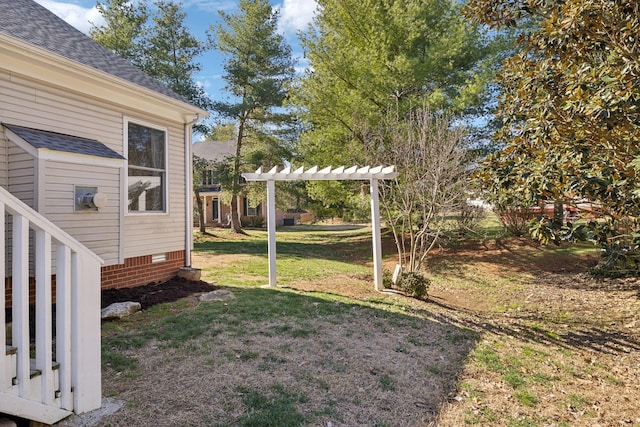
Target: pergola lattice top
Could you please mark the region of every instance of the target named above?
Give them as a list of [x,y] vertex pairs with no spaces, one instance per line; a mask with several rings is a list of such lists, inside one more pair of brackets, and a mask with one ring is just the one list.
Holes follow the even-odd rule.
[[279,171],[277,166],[268,171],[263,171],[261,166],[253,173],[243,173],[242,176],[248,181],[265,181],[269,180],[280,181],[311,180],[359,180],[382,179],[394,179],[399,175],[395,170],[395,166],[378,166],[374,167],[366,166],[363,167],[353,166],[346,168],[342,166],[334,168],[328,167],[319,170],[317,165],[305,170],[303,166],[294,170],[290,167],[286,167]]

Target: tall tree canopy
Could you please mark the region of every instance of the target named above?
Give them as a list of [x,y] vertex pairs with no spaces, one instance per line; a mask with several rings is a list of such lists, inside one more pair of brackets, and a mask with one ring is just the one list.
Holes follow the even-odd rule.
[[444,109],[459,112],[471,112],[473,107],[480,105],[486,94],[486,84],[491,78],[497,52],[490,38],[461,16],[457,0],[318,0],[319,8],[313,26],[301,38],[310,67],[297,92],[296,103],[302,107],[310,127],[303,141],[306,156],[321,164],[361,162],[363,158],[363,135],[358,130],[358,124],[365,122],[375,126],[391,109],[405,113],[413,106],[426,104],[435,111]]
[[222,117],[235,123],[237,128],[236,137],[236,154],[233,160],[233,174],[235,178],[230,190],[233,196],[231,200],[232,229],[237,232],[242,230],[238,213],[237,196],[243,191],[239,181],[246,159],[242,156],[247,152],[254,152],[257,144],[271,141],[289,117],[281,108],[286,97],[288,87],[294,76],[294,62],[291,55],[291,49],[277,30],[278,13],[271,6],[267,0],[239,0],[239,12],[232,14],[220,13],[224,23],[211,28],[209,34],[211,44],[225,56],[223,78],[226,83],[225,89],[230,95],[227,101],[214,103],[214,108]]
[[[195,82],[195,75],[202,68],[195,58],[206,49],[204,44],[192,35],[183,23],[187,15],[181,11],[181,6],[172,1],[158,0],[154,3],[154,12],[149,16],[145,2],[133,2],[126,0],[106,0],[97,2],[97,7],[107,24],[103,26],[93,26],[90,32],[91,37],[104,46],[112,50],[193,103],[204,109],[210,109],[211,102],[201,87]],[[207,130],[200,128],[203,133]],[[151,17],[151,23],[147,22]]]
[[520,53],[507,60],[499,78],[502,94],[497,112],[504,125],[496,137],[505,147],[486,161],[481,176],[496,202],[507,205],[534,203],[540,198],[570,201],[583,198],[593,201],[600,214],[611,221],[612,236],[622,221],[637,220],[639,210],[637,161],[640,151],[640,3],[633,1],[590,0],[566,0],[561,2],[545,0],[472,0],[466,11],[478,21],[496,28],[517,25],[525,20],[534,20],[539,24],[520,38]]
[[145,54],[142,68],[145,72],[161,81],[175,92],[204,109],[210,108],[210,101],[203,90],[195,80],[195,74],[200,71],[201,67],[194,59],[205,50],[204,44],[192,35],[183,23],[187,15],[181,10],[179,5],[171,1],[159,0],[154,3],[158,10],[152,17],[152,23],[144,43]]
[[90,30],[89,35],[100,44],[140,67],[142,65],[140,61],[144,55],[141,44],[141,41],[145,33],[145,27],[148,17],[145,3],[133,3],[128,0],[105,0],[103,1],[97,1],[96,6],[99,12],[105,20],[106,24],[102,26],[93,26]]
[[[294,102],[299,107],[307,129],[301,139],[299,151],[307,163],[324,165],[361,164],[367,160],[367,133],[362,131],[378,126],[392,110],[405,119],[414,107],[426,107],[435,112],[449,111],[458,114],[481,114],[484,103],[491,96],[488,85],[495,75],[495,70],[507,45],[501,37],[488,35],[461,15],[460,2],[453,0],[320,0],[313,27],[300,36],[309,66],[295,93]],[[314,182],[308,184],[310,196],[338,213],[352,210],[350,195],[354,192],[350,182],[342,181],[337,183]]]

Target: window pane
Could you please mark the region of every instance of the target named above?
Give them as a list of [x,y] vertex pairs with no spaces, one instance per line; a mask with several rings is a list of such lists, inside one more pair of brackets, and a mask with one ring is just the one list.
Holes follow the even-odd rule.
[[159,169],[165,169],[165,132],[161,130],[151,128],[133,123],[128,123],[128,160],[130,165]]
[[138,212],[147,212],[152,211],[161,212],[165,210],[164,204],[165,184],[165,172],[146,171],[129,168],[128,185],[128,201],[129,211]]

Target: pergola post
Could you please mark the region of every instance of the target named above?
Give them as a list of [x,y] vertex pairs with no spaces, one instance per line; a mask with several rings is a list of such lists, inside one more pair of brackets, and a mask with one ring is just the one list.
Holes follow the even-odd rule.
[[382,259],[381,236],[381,226],[379,204],[379,196],[378,179],[371,179],[370,183],[371,203],[372,233],[373,254],[374,272],[374,285],[376,291],[383,291]]
[[276,218],[275,195],[275,180],[267,180],[267,218],[268,240],[268,260],[269,282],[269,286],[273,287],[277,286],[276,275]]

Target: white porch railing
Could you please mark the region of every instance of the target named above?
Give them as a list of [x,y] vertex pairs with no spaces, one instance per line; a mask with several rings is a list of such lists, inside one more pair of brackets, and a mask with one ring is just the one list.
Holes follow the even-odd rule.
[[[82,413],[101,407],[100,308],[100,273],[101,259],[58,227],[0,187],[0,234],[3,238],[0,264],[0,412],[51,425],[73,413]],[[29,334],[30,317],[29,302],[30,260],[35,278],[35,318],[31,320],[35,327],[35,346]],[[6,332],[5,299],[5,278],[11,275],[12,291],[12,325],[9,338]],[[52,273],[55,273],[55,325],[53,321],[53,300]],[[10,274],[6,264],[10,258]]]

